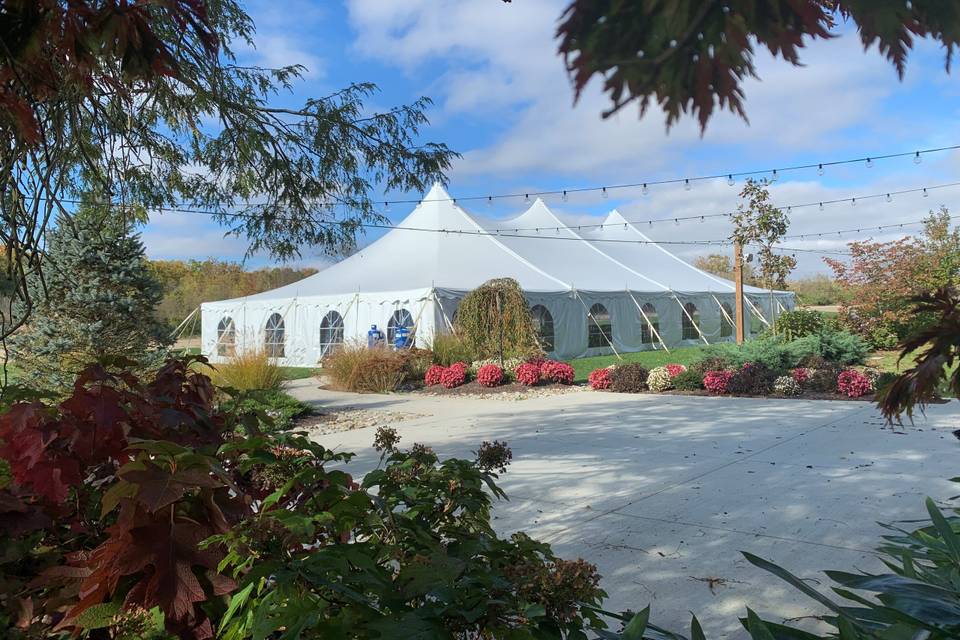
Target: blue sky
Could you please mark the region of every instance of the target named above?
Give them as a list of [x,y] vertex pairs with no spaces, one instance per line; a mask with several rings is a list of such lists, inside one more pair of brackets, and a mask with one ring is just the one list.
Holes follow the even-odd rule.
[[[272,66],[301,63],[310,71],[289,101],[324,95],[351,82],[372,81],[382,89],[369,106],[382,109],[427,95],[435,101],[423,139],[443,142],[463,154],[449,174],[449,192],[460,197],[645,181],[811,163],[960,144],[957,120],[960,93],[954,78],[946,74],[942,50],[926,41],[913,52],[904,81],[875,50],[865,53],[855,34],[846,29],[834,40],[811,43],[802,54],[805,67],[796,68],[759,51],[756,61],[760,79],[745,83],[748,124],[726,112],[714,118],[702,138],[695,120],[687,118],[666,132],[662,113],[653,108],[641,119],[633,106],[604,121],[600,114],[609,104],[594,83],[576,105],[552,36],[566,1],[539,0],[505,3],[488,0],[354,0],[341,2],[260,0],[245,3],[257,25],[256,50],[240,49],[241,60]],[[908,158],[827,170],[822,177],[815,170],[782,174],[772,190],[775,203],[787,205],[923,187],[960,180],[960,156],[951,152],[929,155],[918,165]],[[646,197],[637,189],[612,192],[607,200],[596,194],[547,199],[548,206],[572,220],[594,221],[615,206],[630,220],[719,213],[736,207],[738,189],[720,180],[683,187],[654,187]],[[960,211],[960,187],[913,195],[793,211],[791,235],[915,221],[942,204]],[[200,216],[167,213],[153,217],[143,236],[153,258],[242,259],[247,244]],[[718,239],[731,233],[726,220],[657,225],[643,230],[656,240]],[[788,246],[819,250],[842,250],[849,239],[889,240],[918,228],[909,226],[902,231],[853,234],[817,240],[791,240]],[[521,198],[491,207],[477,203],[465,207],[487,217],[513,217],[526,207]],[[817,254],[801,253],[798,276],[826,270]],[[299,264],[321,265],[326,261],[315,248],[305,247]],[[676,249],[686,259],[705,252],[702,246]],[[389,215],[396,222],[409,211],[394,205]],[[256,256],[250,264],[271,264],[269,256]]]

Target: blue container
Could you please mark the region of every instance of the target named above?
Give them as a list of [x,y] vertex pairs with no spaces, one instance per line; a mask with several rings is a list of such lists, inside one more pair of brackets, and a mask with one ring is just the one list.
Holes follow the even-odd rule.
[[409,329],[403,325],[397,327],[395,331],[394,347],[398,349],[402,349],[409,346]]
[[384,339],[384,333],[377,328],[377,325],[373,324],[367,334],[368,340],[368,348],[373,348],[378,346],[383,343]]

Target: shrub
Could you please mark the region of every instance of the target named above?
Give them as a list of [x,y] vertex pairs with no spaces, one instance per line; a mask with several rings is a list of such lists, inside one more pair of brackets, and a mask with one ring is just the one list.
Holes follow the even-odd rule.
[[666,366],[661,366],[650,370],[647,380],[647,385],[650,390],[659,393],[673,388],[673,380]]
[[424,384],[427,386],[435,386],[440,384],[443,371],[445,370],[445,367],[438,365],[432,365],[427,370],[424,377]]
[[533,386],[539,383],[540,379],[540,368],[537,364],[526,362],[516,367],[515,372],[515,378],[518,383],[527,386]]
[[854,369],[846,369],[839,374],[837,378],[837,388],[838,392],[852,398],[856,398],[864,396],[873,391],[873,386],[869,378],[864,374]]
[[703,360],[707,362],[700,366],[703,372],[728,368],[740,368],[744,363],[762,364],[773,370],[784,370],[795,365],[797,359],[785,343],[775,336],[769,335],[748,341],[741,345],[730,343],[717,343],[703,349]]
[[774,381],[772,390],[774,394],[789,396],[797,396],[802,394],[802,388],[800,383],[792,376],[780,376]]
[[687,391],[694,391],[704,389],[703,380],[703,375],[692,369],[688,369],[674,377],[672,381],[673,385],[676,390]]
[[485,364],[478,369],[476,377],[477,381],[481,386],[488,387],[494,387],[500,385],[504,379],[503,371],[497,364]]
[[885,371],[880,373],[873,381],[874,389],[879,391],[883,389],[899,377],[898,374],[891,372]]
[[455,321],[457,332],[472,350],[475,358],[494,357],[524,357],[541,350],[528,303],[518,283],[509,277],[488,281],[465,295],[459,305]]
[[824,325],[823,315],[817,311],[806,309],[797,309],[793,311],[785,312],[778,316],[774,324],[773,333],[787,341],[813,334],[818,334]]
[[686,371],[687,367],[681,364],[668,364],[664,366],[671,378],[673,378]]
[[829,323],[818,333],[805,336],[789,342],[786,346],[795,364],[813,356],[818,356],[830,362],[845,365],[862,363],[868,351],[868,345],[861,337],[847,331],[841,330]]
[[524,362],[524,359],[519,357],[513,357],[511,358],[505,358],[502,364],[498,358],[489,358],[473,361],[470,365],[469,370],[476,372],[485,365],[490,364],[498,365],[505,373],[514,369],[520,364]]
[[611,375],[612,369],[608,367],[597,369],[591,372],[588,377],[588,381],[592,389],[597,390],[606,390],[610,388],[611,384]]
[[777,377],[776,372],[761,364],[754,364],[746,363],[739,370],[735,371],[733,375],[728,381],[726,387],[726,392],[733,394],[764,395],[769,394]]
[[367,348],[364,344],[344,345],[325,358],[323,372],[329,375],[335,387],[346,391],[383,393],[395,390],[407,377],[407,362],[402,352],[385,347]]
[[270,390],[253,390],[241,392],[234,396],[223,399],[219,405],[219,409],[224,412],[238,415],[255,414],[268,431],[281,431],[288,430],[293,427],[296,418],[309,414],[313,411],[311,406],[298,400],[290,395],[280,390],[272,389]]
[[734,375],[734,371],[728,370],[714,370],[706,373],[703,379],[703,385],[711,394],[720,395],[726,393],[728,384]]
[[227,363],[215,365],[210,372],[211,380],[218,386],[231,388],[242,391],[255,390],[279,390],[283,382],[283,376],[282,369],[273,362],[262,349],[238,352]]
[[649,371],[639,363],[629,363],[616,366],[611,375],[611,390],[620,393],[637,393],[647,390],[647,380],[649,375]]
[[405,382],[419,382],[425,379],[426,372],[432,365],[433,359],[433,355],[431,351],[426,349],[413,348],[402,349],[397,351],[400,355],[404,362]]
[[813,391],[829,393],[836,391],[837,387],[838,368],[833,367],[826,367],[828,368],[809,369],[809,376],[804,386]]
[[458,362],[444,369],[441,374],[440,383],[444,388],[451,389],[463,385],[466,381],[466,377],[467,369],[465,363]]
[[[698,359],[688,367],[688,372],[696,375],[701,383],[705,374],[709,371],[722,370],[734,366],[733,362],[727,357],[718,355],[714,355]],[[735,366],[740,366],[741,362]]]
[[547,360],[540,365],[540,374],[543,379],[556,383],[565,385],[569,385],[573,383],[575,375],[573,367],[567,363],[550,360]]
[[476,359],[476,355],[471,346],[460,336],[454,333],[439,333],[434,336],[430,345],[433,357],[433,362],[443,366],[448,366],[459,361],[470,362]]

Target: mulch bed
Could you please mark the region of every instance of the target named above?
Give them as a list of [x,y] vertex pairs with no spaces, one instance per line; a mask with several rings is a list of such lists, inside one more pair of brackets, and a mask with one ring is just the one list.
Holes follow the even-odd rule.
[[439,385],[428,387],[422,387],[413,392],[426,395],[449,396],[465,395],[474,396],[490,396],[508,394],[534,394],[540,392],[548,392],[553,393],[571,391],[583,385],[540,384],[529,386],[514,382],[494,387],[486,387],[473,380],[460,386],[449,389]]

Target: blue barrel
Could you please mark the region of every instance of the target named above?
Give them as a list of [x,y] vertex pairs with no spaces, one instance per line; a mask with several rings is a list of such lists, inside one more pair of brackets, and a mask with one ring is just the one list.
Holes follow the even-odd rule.
[[397,349],[402,349],[409,346],[409,329],[406,327],[401,325],[395,329],[394,347]]
[[384,336],[382,332],[377,327],[377,325],[373,324],[367,334],[368,340],[368,348],[373,348],[378,346],[384,341]]

